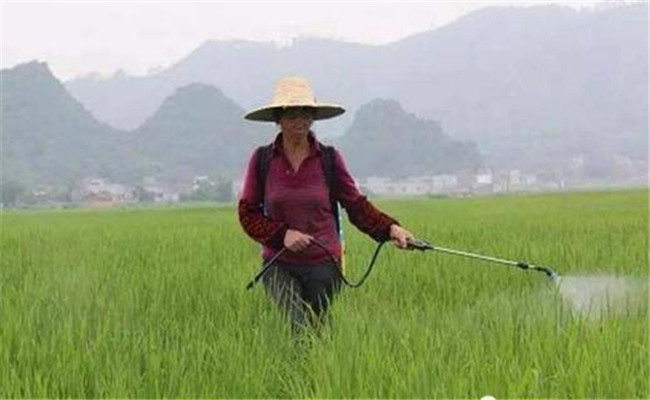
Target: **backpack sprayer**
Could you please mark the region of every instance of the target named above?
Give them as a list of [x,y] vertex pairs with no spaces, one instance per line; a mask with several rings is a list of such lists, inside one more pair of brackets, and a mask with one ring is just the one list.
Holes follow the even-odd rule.
[[[472,253],[442,247],[434,246],[425,241],[417,239],[408,239],[407,244],[408,248],[423,251],[429,250],[496,263],[512,266],[525,270],[539,271],[545,274],[553,284],[558,285],[561,280],[561,276],[549,267],[535,265],[519,261],[513,261]],[[354,288],[360,287],[364,282],[371,272],[377,257],[382,247],[386,242],[380,242],[376,249],[369,265],[361,279],[358,282],[354,283],[346,279],[341,270],[339,262],[333,254],[321,243],[315,239],[311,242],[320,247],[326,252],[333,263],[342,281],[348,286]],[[273,265],[278,258],[287,249],[286,247],[281,250],[264,265],[262,269],[248,284],[246,288],[251,289]]]

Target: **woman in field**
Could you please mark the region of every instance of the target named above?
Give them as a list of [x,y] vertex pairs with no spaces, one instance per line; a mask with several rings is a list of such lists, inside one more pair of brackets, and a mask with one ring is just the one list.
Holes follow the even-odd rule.
[[289,318],[295,330],[323,318],[334,294],[340,289],[340,273],[327,252],[340,261],[342,251],[339,239],[338,202],[345,208],[351,222],[359,229],[377,241],[393,240],[398,248],[405,249],[412,234],[400,226],[396,220],[377,209],[358,189],[339,152],[319,142],[311,129],[313,122],[338,116],[345,111],[340,105],[317,103],[307,79],[296,77],[285,77],[276,82],[272,103],[248,113],[245,118],[252,121],[275,122],[280,130],[273,142],[256,150],[250,158],[238,210],[240,223],[247,234],[262,245],[262,256],[266,262],[286,246],[286,250],[262,278],[266,289]]

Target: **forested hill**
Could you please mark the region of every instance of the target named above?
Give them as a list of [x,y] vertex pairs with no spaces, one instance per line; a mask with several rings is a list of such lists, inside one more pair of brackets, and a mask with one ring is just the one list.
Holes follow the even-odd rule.
[[419,118],[412,113],[405,111],[396,100],[377,99],[358,108],[351,126],[344,136],[336,142],[346,156],[346,160],[350,169],[358,177],[379,176],[400,178],[454,172],[465,169],[474,170],[481,164],[478,150],[474,144],[455,140],[446,135],[438,122]]

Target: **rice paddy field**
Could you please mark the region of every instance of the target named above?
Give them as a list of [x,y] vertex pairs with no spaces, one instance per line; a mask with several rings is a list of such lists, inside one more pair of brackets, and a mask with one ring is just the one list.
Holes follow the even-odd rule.
[[[419,237],[440,246],[551,266],[574,285],[570,296],[539,273],[435,252],[400,251],[385,245],[370,278],[361,289],[344,289],[332,307],[332,324],[320,332],[296,338],[261,286],[246,292],[245,285],[260,269],[259,248],[240,228],[234,207],[2,212],[0,240],[0,398],[479,398],[488,394],[498,398],[649,398],[650,362],[648,303],[649,230],[647,190],[450,199],[384,200],[375,202]],[[360,278],[375,248],[375,243],[347,224],[347,277]],[[575,297],[587,294],[601,280],[625,282],[624,297],[608,293],[598,307]]]

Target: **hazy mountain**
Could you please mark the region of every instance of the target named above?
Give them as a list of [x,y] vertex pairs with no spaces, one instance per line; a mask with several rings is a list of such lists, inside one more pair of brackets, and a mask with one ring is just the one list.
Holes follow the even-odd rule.
[[207,42],[174,66],[153,75],[142,77],[85,78],[68,82],[66,87],[100,119],[122,127],[135,127],[155,112],[164,99],[178,87],[193,82],[204,82],[219,87],[246,109],[267,103],[274,82],[280,75],[299,74],[310,78],[321,100],[341,103],[350,109],[346,116],[323,124],[323,134],[342,134],[352,122],[351,117],[359,106],[375,98],[393,98],[421,117],[441,121],[450,137],[475,141],[492,163],[543,168],[579,154],[621,153],[634,158],[647,159],[648,4],[636,4],[582,12],[553,6],[520,8],[492,8],[474,12],[442,28],[416,35],[386,46],[369,46],[316,39],[301,39],[284,48],[268,43],[236,42]]
[[53,75],[45,63],[31,62],[14,68],[0,71],[2,82],[2,177],[4,181],[17,181],[28,187],[43,185],[60,187],[74,185],[80,178],[96,176],[111,179],[117,182],[137,184],[147,175],[168,182],[180,181],[189,182],[196,175],[240,175],[254,147],[272,139],[273,125],[264,126],[243,120],[244,110],[227,97],[217,88],[202,84],[192,84],[179,88],[139,129],[129,132],[116,130],[98,121],[80,104],[69,95],[65,88]]
[[[262,43],[242,41],[217,42],[209,40],[172,67],[155,74],[141,77],[130,77],[120,73],[108,79],[92,75],[65,83],[70,92],[90,108],[98,119],[124,129],[134,129],[155,112],[165,99],[179,87],[196,82],[208,84],[220,88],[247,110],[265,104],[270,100],[274,82],[281,75],[298,75],[310,77],[315,90],[322,101],[340,102],[347,105],[358,104],[369,101],[373,96],[359,96],[365,85],[349,90],[359,80],[353,71],[359,70],[358,65],[372,65],[372,56],[377,51],[372,47],[326,40],[305,38],[287,47],[279,47],[271,42]],[[341,134],[349,125],[350,119],[345,117],[324,123],[334,129],[327,129],[327,134]]]
[[[277,128],[272,124],[259,124],[242,121],[244,110],[267,103],[276,77],[295,73],[309,77],[320,100],[344,104],[348,110],[344,117],[317,123],[319,137],[342,135],[337,141],[356,175],[406,176],[450,171],[477,165],[480,157],[493,164],[545,170],[562,169],[581,155],[588,156],[591,170],[604,171],[613,153],[647,161],[648,127],[648,4],[638,4],[585,13],[557,7],[485,9],[468,15],[443,28],[413,36],[386,46],[368,46],[315,39],[301,39],[284,48],[268,43],[234,42],[207,42],[177,64],[161,72],[143,77],[86,78],[66,84],[85,105],[74,99],[43,63],[33,62],[2,71],[2,176],[28,183],[66,184],[82,176],[98,175],[122,182],[136,182],[143,176],[155,176],[165,179],[187,179],[198,174],[240,174],[251,150],[258,144],[269,142]],[[93,115],[119,126],[132,126],[131,132],[120,131],[96,120]],[[373,100],[387,97],[396,101]]]
[[126,138],[125,134],[95,120],[91,114],[79,103],[69,95],[64,87],[52,74],[45,63],[31,62],[14,68],[0,71],[2,115],[1,127],[2,131],[2,177],[28,183],[66,184],[75,177],[99,174],[121,180],[126,179],[125,168],[114,168],[115,163],[123,156]]
[[203,84],[191,84],[180,88],[171,96],[167,98],[153,116],[134,132],[136,147],[142,163],[146,166],[149,175],[158,175],[167,179],[190,179],[195,175],[240,174],[254,146],[269,140],[268,129],[263,129],[243,120],[244,110],[215,87]]
[[336,142],[345,155],[348,166],[357,178],[379,176],[401,178],[412,176],[429,176],[433,174],[450,173],[465,169],[474,170],[480,166],[480,158],[475,145],[457,141],[444,134],[439,124],[434,121],[424,120],[411,113],[406,112],[399,103],[393,100],[384,100],[378,99],[360,107],[356,113],[353,123],[345,135]]
[[437,116],[454,136],[475,140],[488,155],[503,162],[538,166],[553,163],[579,153],[596,154],[607,152],[620,152],[636,158],[647,158],[648,104],[648,4],[638,4],[633,6],[612,8],[597,12],[580,12],[557,7],[513,8],[494,8],[475,12],[442,29],[409,38],[390,46],[391,57],[405,62],[386,65],[383,75],[387,77],[384,90],[391,92],[409,109],[421,115]]

